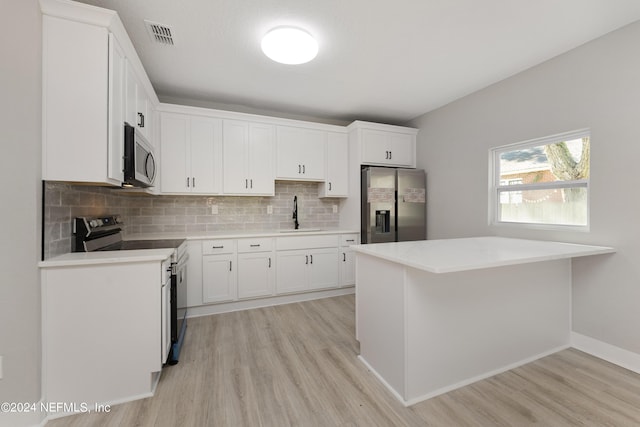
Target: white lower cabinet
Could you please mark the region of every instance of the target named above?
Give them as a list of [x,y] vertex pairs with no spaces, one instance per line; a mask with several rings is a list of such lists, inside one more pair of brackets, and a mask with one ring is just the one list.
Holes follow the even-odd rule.
[[309,256],[307,250],[295,250],[293,251],[285,251],[277,252],[277,281],[276,288],[278,294],[303,291],[307,289],[307,280]]
[[207,255],[203,256],[203,303],[211,303],[231,301],[237,299],[237,273],[234,267],[235,255],[222,254],[224,255]]
[[278,294],[322,289],[339,286],[339,235],[327,235],[325,236],[305,236],[285,237],[276,239],[277,257],[277,279],[276,288]]
[[332,248],[312,249],[283,251],[277,252],[277,294],[321,289],[335,287],[339,286],[339,256],[338,247]]
[[303,292],[308,292],[353,285],[355,281],[354,255],[349,246],[358,242],[358,234],[330,235],[321,235],[205,240],[189,244],[190,256],[196,257],[200,261],[189,264],[189,268],[200,269],[202,275],[190,274],[188,300],[189,306],[222,303]]
[[309,276],[308,282],[309,284],[309,289],[319,289],[335,287],[339,286],[339,262],[338,264],[339,255],[338,248],[329,248],[325,249],[316,249],[310,253]]
[[340,286],[350,286],[355,284],[355,254],[350,247],[351,245],[358,244],[359,240],[359,236],[356,234],[345,234],[341,235],[340,248]]
[[253,298],[273,295],[275,291],[275,257],[273,251],[272,238],[250,238],[248,239],[241,239],[237,241],[238,251],[238,299]]

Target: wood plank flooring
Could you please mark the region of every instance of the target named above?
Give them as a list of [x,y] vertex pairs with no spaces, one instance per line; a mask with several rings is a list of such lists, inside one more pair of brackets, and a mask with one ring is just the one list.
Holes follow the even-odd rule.
[[443,426],[640,426],[640,376],[624,369],[572,349],[563,351],[524,366],[406,408],[399,403],[357,359],[358,345],[354,335],[355,319],[353,295],[190,319],[185,343],[179,364],[164,369],[155,397],[114,406],[109,414],[93,413],[76,415],[49,421],[49,427],[76,426],[89,427],[106,426],[241,426]]

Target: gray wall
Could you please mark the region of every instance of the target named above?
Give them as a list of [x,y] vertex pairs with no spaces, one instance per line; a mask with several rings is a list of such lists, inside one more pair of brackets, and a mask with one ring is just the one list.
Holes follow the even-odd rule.
[[[486,235],[494,235],[608,245],[616,248],[617,254],[573,261],[573,330],[577,332],[636,353],[640,353],[640,263],[640,196],[638,166],[640,158],[640,57],[638,50],[640,23],[636,22],[540,65],[415,119],[409,124],[420,128],[417,167],[426,168],[428,175],[428,238],[447,238]],[[488,150],[494,147],[581,128],[591,128],[591,232],[536,231],[488,225]]]
[[[40,296],[38,261],[40,256],[41,192],[40,170],[41,120],[41,17],[37,0],[2,0],[0,54],[3,59],[0,74],[0,127],[2,154],[0,158],[0,180],[3,184],[1,213],[2,227],[2,237],[0,241],[0,269],[3,273],[0,288],[0,353],[3,357],[4,378],[0,382],[0,402],[38,402],[40,395]],[[33,424],[33,417],[0,413],[0,425],[13,426]]]

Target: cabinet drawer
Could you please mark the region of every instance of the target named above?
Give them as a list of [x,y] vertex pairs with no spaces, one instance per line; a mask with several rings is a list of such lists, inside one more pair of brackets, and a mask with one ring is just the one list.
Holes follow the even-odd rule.
[[309,236],[281,237],[276,239],[276,250],[291,250],[315,248],[338,247],[339,245],[339,235],[321,235],[319,236]]
[[217,240],[204,240],[202,243],[202,255],[221,254],[234,253],[236,250],[236,241],[228,239],[221,239]]
[[358,244],[359,239],[358,238],[358,234],[346,234],[340,236],[340,243],[341,247],[345,247],[353,245]]
[[246,239],[239,239],[237,242],[238,253],[259,252],[267,252],[273,249],[273,238],[248,238]]

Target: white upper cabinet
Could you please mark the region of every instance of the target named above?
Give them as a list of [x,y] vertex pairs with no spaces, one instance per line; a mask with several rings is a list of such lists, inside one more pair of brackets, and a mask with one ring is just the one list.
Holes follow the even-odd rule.
[[221,189],[222,139],[222,119],[161,112],[160,117],[161,163],[161,193],[166,194],[219,194]]
[[109,33],[109,99],[108,103],[109,107],[108,126],[108,157],[107,161],[108,169],[107,179],[112,179],[116,182],[122,182],[124,179],[124,136],[123,126],[125,110],[124,105],[126,73],[126,58],[122,48],[113,35]]
[[[120,186],[123,180],[124,124],[128,112],[127,108],[128,74],[135,74],[139,88],[135,96],[141,96],[146,99],[145,106],[148,117],[157,99],[140,63],[136,53],[116,13],[110,10],[98,8],[89,9],[84,5],[73,2],[54,0],[41,0],[40,4],[43,15],[42,101],[43,105],[42,116],[43,139],[42,146],[42,180],[76,182]],[[146,139],[152,139],[149,132]]]
[[[122,92],[109,94],[109,33],[105,28],[44,15],[43,20],[43,180],[101,183],[120,185],[122,181],[122,171],[118,172],[118,166],[109,165],[109,151],[116,156],[118,138],[108,126],[109,108],[109,97],[116,103]],[[115,121],[112,126],[118,127]]]
[[319,197],[348,197],[349,193],[349,188],[348,181],[349,177],[348,146],[348,137],[347,133],[327,132],[326,167],[326,178],[324,182],[320,184],[319,193]]
[[235,195],[275,195],[275,188],[273,165],[274,125],[237,120],[223,120],[223,193]]
[[350,136],[359,146],[360,160],[360,164],[375,165],[409,167],[415,167],[416,163],[415,158],[417,129],[366,122],[356,121],[349,126],[350,132]]
[[325,177],[325,156],[327,136],[327,132],[318,130],[284,126],[277,126],[276,159],[277,168],[276,179],[308,181],[324,181]]
[[143,87],[136,76],[130,63],[127,60],[126,76],[125,121],[139,130],[142,135],[148,140],[152,139],[151,131],[152,127],[151,103]]

